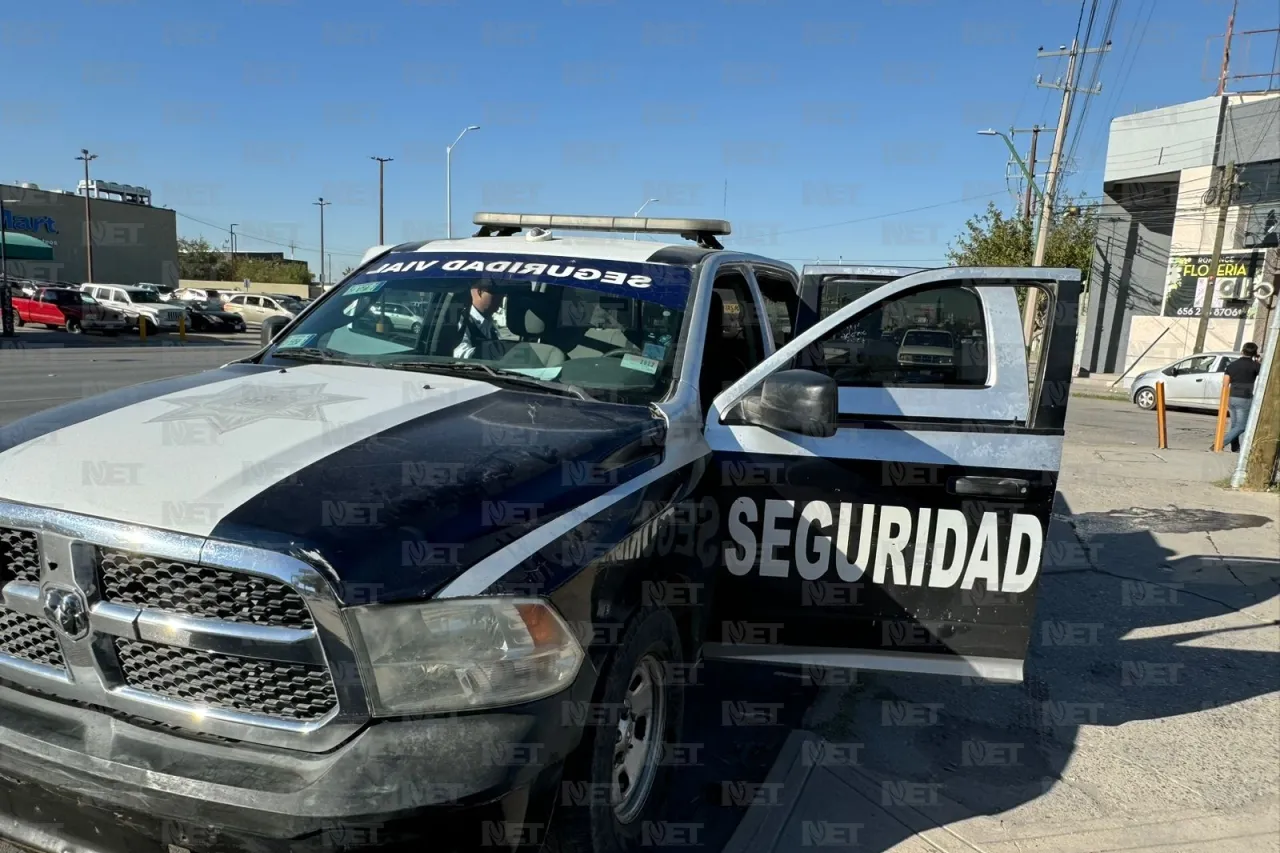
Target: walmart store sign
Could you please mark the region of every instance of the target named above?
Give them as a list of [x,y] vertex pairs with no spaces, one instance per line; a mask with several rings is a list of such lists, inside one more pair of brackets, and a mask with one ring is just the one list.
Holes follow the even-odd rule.
[[47,216],[32,217],[17,215],[7,209],[3,213],[3,225],[6,230],[21,231],[36,233],[44,232],[50,234],[58,234],[55,218]]

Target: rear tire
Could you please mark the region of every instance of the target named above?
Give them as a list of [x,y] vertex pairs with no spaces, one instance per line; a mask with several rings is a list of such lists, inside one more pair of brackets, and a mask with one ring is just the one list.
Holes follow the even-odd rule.
[[1153,389],[1144,387],[1138,390],[1134,396],[1133,401],[1140,409],[1149,410],[1155,408],[1156,396]]
[[603,708],[621,708],[615,724],[589,726],[578,749],[567,760],[564,781],[586,783],[585,791],[608,790],[608,797],[589,796],[586,804],[559,802],[548,838],[548,850],[563,852],[589,850],[598,853],[625,853],[647,849],[644,827],[663,817],[673,767],[663,760],[671,744],[679,743],[683,714],[684,694],[680,685],[671,683],[672,665],[682,663],[683,652],[677,624],[666,609],[648,609],[640,611],[630,622],[602,679],[596,698]]

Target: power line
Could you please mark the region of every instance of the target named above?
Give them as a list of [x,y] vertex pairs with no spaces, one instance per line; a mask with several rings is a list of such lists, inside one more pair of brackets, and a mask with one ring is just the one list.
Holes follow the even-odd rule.
[[822,225],[810,226],[775,232],[780,235],[805,232],[830,228],[887,218],[977,200],[1003,195],[1005,191],[1001,190],[993,192],[965,197],[948,201],[860,218]]
[[[307,251],[319,252],[318,247],[299,244],[295,242],[283,242],[241,231],[237,236],[241,238],[245,237],[272,245],[293,249],[300,249]],[[230,233],[229,228],[174,210],[175,214],[180,217],[214,229],[223,233]],[[346,257],[363,257],[364,252],[345,250],[337,250],[326,248],[326,254],[335,254]]]

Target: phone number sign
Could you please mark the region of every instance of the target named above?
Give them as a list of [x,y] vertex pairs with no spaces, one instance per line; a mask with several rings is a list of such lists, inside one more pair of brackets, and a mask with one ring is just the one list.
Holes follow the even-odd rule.
[[[1263,283],[1264,265],[1262,253],[1255,252],[1245,255],[1220,257],[1210,307],[1211,316],[1221,318],[1240,318],[1250,316],[1255,296],[1266,296],[1270,286]],[[1195,255],[1171,257],[1167,278],[1162,314],[1166,316],[1189,317],[1201,317],[1203,309],[1205,290],[1209,285],[1212,266],[1212,255]]]

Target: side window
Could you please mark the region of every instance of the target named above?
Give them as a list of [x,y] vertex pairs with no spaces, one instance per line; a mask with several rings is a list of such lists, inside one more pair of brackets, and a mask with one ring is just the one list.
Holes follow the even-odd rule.
[[[955,285],[896,297],[834,329],[801,357],[801,366],[829,374],[842,386],[894,387],[924,385],[940,387],[986,387],[988,375],[988,362],[985,336],[986,322],[982,300],[974,289]],[[824,292],[821,313],[826,317],[840,306],[828,308]],[[838,294],[842,305],[863,294]]]
[[714,282],[707,324],[699,383],[701,402],[704,411],[708,410],[715,396],[763,360],[765,351],[762,327],[748,281],[741,273],[730,271],[717,276]]
[[129,297],[127,292],[116,290],[110,292],[113,299],[125,303],[131,303],[132,301]]
[[1211,372],[1216,356],[1200,356],[1184,360],[1176,365],[1180,374],[1198,374]]
[[795,284],[787,278],[757,269],[755,273],[775,347],[781,347],[793,338],[799,298]]

